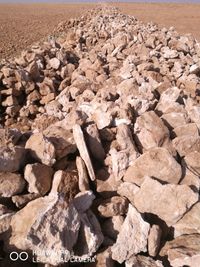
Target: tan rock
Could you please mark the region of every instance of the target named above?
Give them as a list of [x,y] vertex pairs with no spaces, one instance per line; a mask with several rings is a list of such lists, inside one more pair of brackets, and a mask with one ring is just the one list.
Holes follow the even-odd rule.
[[[25,250],[29,249],[35,251],[46,250],[56,251],[57,255],[52,252],[50,256],[40,255],[40,262],[47,263],[54,265],[61,263],[61,250],[66,252],[65,254],[66,260],[69,260],[72,249],[76,242],[78,237],[78,233],[80,226],[80,218],[78,213],[73,204],[68,204],[63,197],[58,197],[54,194],[43,198],[39,198],[30,202],[22,209],[14,215],[11,222],[12,234],[9,242],[9,246],[13,246],[18,249]],[[51,231],[56,227],[56,231]]]
[[145,153],[135,160],[133,164],[127,170],[124,176],[124,181],[135,183],[140,186],[144,179],[144,175],[152,176],[160,180],[165,182],[177,184],[182,176],[182,172],[181,167],[165,148],[153,148]]
[[174,225],[173,224],[174,230],[174,236],[177,237],[182,235],[193,234],[197,233],[200,234],[200,219],[199,215],[200,209],[200,204],[198,201],[192,208]]
[[23,195],[16,195],[12,197],[12,202],[17,206],[15,207],[22,208],[26,205],[26,204],[35,199],[40,197],[40,195],[38,194],[25,194]]
[[9,148],[9,147],[2,146],[1,148],[0,146],[0,172],[14,172],[19,170],[24,164],[24,160],[26,152],[24,148],[16,146],[14,147]]
[[187,117],[186,113],[174,112],[170,112],[172,113],[168,113],[161,116],[162,119],[165,124],[170,130],[174,128],[186,125],[189,121]]
[[7,172],[0,172],[0,182],[1,186],[0,191],[0,196],[3,197],[12,197],[12,196],[20,193],[24,190],[25,186],[25,181],[21,176],[20,174],[11,173]]
[[[134,201],[135,206],[139,212],[144,213],[144,212],[151,213],[156,215],[160,218],[165,221],[168,226],[175,224],[178,220],[182,218],[184,214],[192,207],[192,205],[198,201],[198,194],[194,192],[189,186],[185,185],[178,185],[170,184],[162,185],[157,181],[150,178],[151,177],[146,177],[139,191],[135,194]],[[149,200],[144,202],[144,199],[148,199]]]
[[37,160],[46,165],[51,166],[55,163],[55,148],[53,144],[41,133],[37,133],[32,135],[31,136],[26,143],[26,149],[28,149],[31,156],[33,158],[36,160]]
[[105,152],[103,146],[102,146],[98,130],[95,124],[91,124],[87,126],[86,129],[87,134],[86,139],[88,146],[89,149],[93,157],[99,161],[103,161],[105,157]]
[[140,255],[136,255],[138,256],[134,256],[127,260],[125,264],[125,267],[164,267],[162,263],[160,262],[162,261],[156,261],[149,257],[147,257]]
[[197,125],[194,123],[188,123],[188,124],[176,127],[173,131],[173,132],[175,135],[177,137],[185,135],[196,136],[200,135],[199,134]]
[[200,152],[195,151],[193,152],[192,152],[188,154],[184,157],[184,162],[189,170],[191,171],[198,176],[200,175]]
[[85,164],[81,157],[76,157],[76,165],[78,173],[79,181],[79,190],[83,192],[89,190],[90,186],[89,185],[88,175]]
[[72,130],[68,129],[63,128],[65,127],[55,125],[51,125],[43,131],[43,133],[48,140],[52,143],[55,148],[56,159],[57,158],[59,159],[64,157],[71,153],[73,153],[75,152],[77,148],[75,143],[73,135]]
[[152,228],[151,226],[148,238],[148,252],[150,256],[155,257],[157,254],[159,250],[160,246],[162,232],[161,228],[157,225],[152,225]]
[[162,249],[160,253],[161,256],[165,256],[167,255],[171,266],[174,267],[189,266],[193,267],[197,267],[199,266],[200,258],[200,235],[198,234],[193,234],[189,235],[183,235],[178,237],[171,241],[167,242],[163,248]]
[[112,258],[120,263],[124,262],[124,261],[129,259],[132,256],[139,253],[140,252],[146,252],[147,250],[147,240],[150,227],[150,225],[146,222],[145,222],[140,214],[133,206],[129,204],[129,207],[127,215],[122,226],[116,242],[112,247],[111,249],[112,253]]
[[190,153],[195,151],[200,152],[200,137],[198,136],[194,136],[186,135],[188,136],[183,136],[177,137],[172,141],[173,143],[174,148],[175,148],[181,157],[185,156]]
[[105,249],[99,251],[96,256],[96,260],[95,263],[89,264],[88,267],[114,267],[114,262],[111,257],[111,247],[109,247]]
[[139,191],[140,188],[136,184],[128,182],[124,182],[120,184],[118,188],[117,193],[122,196],[127,198],[133,205],[134,202],[134,198],[135,194]]
[[61,63],[59,59],[57,58],[53,58],[49,60],[49,64],[51,67],[52,68],[56,70],[60,67],[60,63]]
[[99,214],[103,217],[111,217],[119,215],[124,215],[127,211],[128,206],[128,202],[125,198],[118,196],[112,196],[114,197],[103,200],[99,206],[98,205],[98,210]]
[[195,175],[195,173],[191,171],[187,168],[184,171],[184,175],[180,182],[180,184],[185,185],[183,184],[190,186],[194,191],[198,192],[200,189],[200,180],[198,175]]
[[164,124],[162,120],[158,117],[154,111],[148,111],[150,112],[146,112],[139,117],[137,119],[134,127],[134,131],[137,137],[139,145],[141,146],[143,151],[145,151],[155,147],[162,146],[169,138],[169,132],[167,128]]
[[53,169],[50,167],[43,164],[37,163],[33,164],[27,164],[24,171],[24,177],[25,179],[28,183],[28,190],[30,193],[34,193],[44,195],[50,190],[51,186],[53,173]]
[[80,153],[81,158],[83,159],[86,165],[88,172],[89,176],[92,181],[95,180],[95,175],[91,160],[89,154],[85,141],[83,133],[81,128],[77,123],[73,128],[73,134],[75,142]]

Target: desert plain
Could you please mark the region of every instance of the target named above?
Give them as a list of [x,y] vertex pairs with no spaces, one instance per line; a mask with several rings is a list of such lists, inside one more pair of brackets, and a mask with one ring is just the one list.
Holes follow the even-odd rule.
[[[71,4],[46,4],[0,4],[0,59],[14,56],[22,50],[36,42],[45,38],[52,33],[57,24],[72,17],[76,17],[86,10],[95,6],[96,5],[91,3]],[[200,21],[200,4],[168,3],[113,3],[113,5],[119,8],[123,13],[134,16],[145,23],[152,21],[163,27],[169,27],[174,26],[180,34],[190,33],[200,41],[200,33],[199,29]]]

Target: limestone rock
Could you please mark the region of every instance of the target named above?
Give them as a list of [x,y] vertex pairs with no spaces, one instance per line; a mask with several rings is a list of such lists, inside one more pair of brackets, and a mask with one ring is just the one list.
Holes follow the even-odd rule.
[[191,152],[197,151],[200,152],[200,137],[198,136],[194,136],[186,135],[188,136],[183,136],[177,137],[174,139],[173,140],[173,145],[174,147],[182,158],[184,156]]
[[14,172],[19,170],[23,165],[26,152],[24,148],[16,146],[17,147],[10,147],[12,148],[6,147],[0,147],[0,172]]
[[26,143],[26,149],[28,149],[31,156],[36,160],[37,160],[46,165],[51,166],[55,163],[55,148],[53,144],[41,133],[36,133],[31,136]]
[[100,251],[99,252],[96,256],[96,259],[95,263],[88,265],[91,267],[114,267],[114,262],[111,257],[111,247],[109,247]]
[[199,134],[197,125],[194,123],[188,123],[188,124],[176,127],[177,128],[173,129],[173,133],[174,133],[176,137],[187,135],[194,136],[198,136]]
[[14,215],[11,222],[12,234],[9,243],[9,247],[16,247],[17,249],[26,250],[28,249],[38,251],[36,250],[56,251],[57,255],[56,257],[54,252],[49,256],[44,254],[40,256],[40,262],[47,263],[54,265],[61,263],[62,251],[65,251],[65,255],[66,260],[69,260],[73,247],[77,241],[79,228],[80,228],[80,218],[78,213],[73,204],[68,204],[63,197],[58,197],[53,194],[43,198],[39,198],[30,202],[22,209]]
[[87,136],[86,138],[88,146],[89,149],[93,157],[97,159],[98,161],[102,162],[104,160],[105,156],[105,152],[100,139],[98,130],[95,124],[90,124],[90,125],[86,127]]
[[199,216],[200,208],[200,204],[198,201],[192,208],[173,226],[174,228],[174,233],[175,237],[182,236],[180,235],[192,234],[196,233],[200,234],[200,220]]
[[189,235],[183,235],[178,237],[171,241],[167,242],[160,252],[160,255],[163,256],[167,255],[170,263],[172,267],[179,267],[187,265],[185,266],[197,267],[199,266],[200,258],[200,235],[198,234],[193,234]]
[[184,162],[189,170],[190,170],[198,176],[200,175],[200,152],[195,151],[193,152],[192,152],[188,154],[184,157]]
[[129,207],[127,215],[122,226],[116,242],[112,247],[111,249],[112,253],[112,258],[120,263],[124,262],[124,261],[129,259],[132,256],[139,253],[140,252],[146,252],[147,250],[147,240],[150,227],[148,223],[143,220],[142,216],[138,212],[133,206],[129,204]]
[[157,225],[152,225],[152,228],[151,226],[148,238],[148,252],[150,256],[155,257],[157,254],[159,250],[160,246],[162,232],[161,228]]
[[134,256],[127,260],[125,264],[125,267],[164,267],[161,262],[162,261],[154,261],[152,258],[143,256],[141,255],[137,255],[139,256]]
[[[146,212],[151,213],[156,215],[166,222],[167,225],[170,226],[174,224],[183,217],[184,213],[186,213],[192,206],[192,205],[198,201],[198,194],[192,191],[190,187],[186,185],[179,185],[169,184],[163,185],[159,183],[159,182],[148,177],[147,176],[141,186],[140,190],[135,194],[134,201],[135,207],[142,213]],[[148,201],[143,201],[146,199]]]
[[95,180],[95,175],[92,164],[90,157],[85,141],[83,133],[81,128],[78,124],[73,127],[73,131],[74,139],[78,148],[81,157],[84,161],[86,165],[90,178],[92,181]]
[[134,128],[135,133],[137,137],[139,145],[141,146],[144,151],[148,150],[152,148],[163,146],[163,145],[169,138],[169,132],[167,128],[162,121],[156,114],[154,111],[148,111],[150,112],[146,112],[139,117],[137,119]]
[[50,190],[51,186],[53,173],[53,169],[51,167],[38,163],[34,163],[36,164],[27,164],[25,168],[24,175],[25,180],[28,182],[28,190],[30,193],[34,193],[44,195]]
[[12,197],[12,202],[17,206],[15,207],[22,208],[26,205],[26,204],[35,199],[40,197],[40,195],[38,194],[25,194],[23,195],[16,195]]
[[133,205],[134,202],[134,198],[135,194],[139,191],[140,187],[135,184],[130,182],[124,182],[120,184],[118,188],[117,193],[122,196],[127,198]]
[[152,176],[164,182],[172,183],[177,184],[179,181],[181,177],[182,173],[181,167],[165,148],[153,148],[145,153],[135,160],[133,164],[127,170],[124,176],[124,181],[135,183],[140,186],[144,179],[144,175],[151,176]]
[[114,196],[114,197],[104,200],[101,203],[98,207],[98,210],[101,216],[106,217],[111,217],[119,215],[123,215],[127,212],[128,204],[127,200],[125,198],[117,196]]
[[73,153],[77,150],[76,145],[73,136],[72,130],[68,129],[63,128],[65,127],[54,125],[50,125],[48,128],[43,131],[43,133],[48,140],[54,145],[56,157],[58,159],[62,158],[66,156],[71,153]]
[[20,193],[24,190],[25,186],[25,181],[21,176],[21,175],[13,173],[5,172],[0,172],[0,186],[1,184],[0,191],[0,197],[12,197],[12,196]]
[[77,157],[76,160],[76,165],[78,173],[79,181],[79,190],[83,192],[89,190],[90,186],[89,185],[88,175],[85,164],[81,157]]
[[50,59],[49,63],[52,68],[56,70],[60,67],[60,60],[56,58],[51,58],[53,59]]

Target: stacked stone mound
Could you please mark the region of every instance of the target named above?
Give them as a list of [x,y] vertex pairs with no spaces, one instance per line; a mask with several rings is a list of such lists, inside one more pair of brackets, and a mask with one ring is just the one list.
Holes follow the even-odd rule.
[[[9,253],[13,251],[27,251],[30,256],[26,266],[31,266],[32,252],[38,250],[40,263],[61,266],[64,258],[65,266],[112,267],[116,266],[135,267],[165,267],[200,266],[200,208],[199,198],[200,180],[200,109],[199,100],[200,78],[200,45],[191,35],[181,36],[173,29],[160,29],[152,23],[145,25],[133,17],[121,14],[118,9],[108,6],[103,6],[90,11],[82,17],[60,24],[56,30],[57,38],[50,36],[47,42],[34,46],[12,61],[3,61],[0,66],[1,125],[0,134],[0,232],[2,260],[2,266],[10,266]],[[69,261],[72,256],[82,263],[75,264]],[[95,257],[95,262],[88,262],[90,257]]]

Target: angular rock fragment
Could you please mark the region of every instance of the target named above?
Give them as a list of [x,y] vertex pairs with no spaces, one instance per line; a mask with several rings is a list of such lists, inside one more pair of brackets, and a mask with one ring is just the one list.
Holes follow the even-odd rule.
[[79,181],[79,190],[83,192],[89,190],[90,186],[89,185],[88,175],[85,164],[81,157],[76,157],[76,165],[78,173]]
[[24,165],[24,161],[26,152],[24,148],[16,146],[17,147],[8,148],[10,147],[0,147],[0,172],[15,172],[17,171]]
[[78,148],[81,157],[84,161],[86,165],[90,179],[93,181],[95,180],[95,175],[94,171],[90,157],[85,141],[83,133],[81,128],[78,124],[73,127],[73,131],[74,139]]
[[[160,218],[165,221],[168,226],[175,224],[178,220],[182,218],[185,213],[198,201],[198,194],[194,192],[189,186],[185,185],[179,185],[169,184],[163,185],[157,181],[147,176],[141,186],[140,190],[135,194],[134,201],[135,207],[142,213],[151,213],[156,215]],[[148,201],[143,201],[146,199]]]
[[193,152],[192,152],[188,154],[184,157],[184,162],[189,170],[198,176],[200,175],[200,152],[195,151]]
[[98,207],[98,212],[99,212],[101,216],[106,217],[111,217],[119,215],[123,215],[127,212],[128,204],[127,200],[125,198],[117,196],[114,196],[114,197],[104,200],[101,203]]
[[183,235],[178,237],[171,241],[167,242],[160,252],[160,255],[163,256],[167,255],[170,263],[172,267],[189,266],[193,267],[197,267],[199,266],[200,258],[200,235],[198,234],[193,234],[189,235]]
[[98,130],[95,124],[90,124],[90,125],[86,127],[87,137],[86,139],[88,144],[88,147],[93,157],[100,161],[101,163],[104,160],[105,156],[105,152],[101,143]]
[[1,184],[0,191],[0,197],[11,197],[22,192],[24,190],[25,186],[25,181],[21,176],[20,174],[11,173],[7,172],[0,172],[0,186]]
[[173,140],[173,145],[174,147],[182,158],[184,156],[191,152],[197,151],[200,152],[200,137],[198,136],[194,136],[186,135],[188,136],[183,136],[177,137],[174,139]]
[[155,257],[157,254],[159,250],[160,246],[162,232],[161,228],[157,225],[152,225],[152,228],[151,226],[148,238],[148,252],[150,256]]
[[50,190],[51,186],[53,173],[53,169],[50,167],[49,166],[38,163],[34,163],[36,164],[27,164],[24,171],[24,177],[25,179],[28,183],[28,190],[30,193],[34,193],[44,195]]
[[200,203],[198,202],[173,226],[174,228],[174,233],[175,237],[177,237],[183,235],[192,234],[196,233],[200,234],[200,219],[199,215],[200,211]]
[[129,204],[129,207],[127,215],[124,222],[122,226],[116,242],[112,247],[111,249],[112,253],[112,258],[120,263],[124,262],[124,261],[129,259],[132,256],[141,252],[146,252],[147,250],[147,240],[150,227],[150,225],[146,222],[145,222],[140,214],[133,206]]
[[40,195],[38,194],[25,194],[23,195],[16,195],[12,197],[12,202],[17,206],[15,207],[22,208],[26,205],[26,204],[35,199],[40,197]]
[[36,160],[37,160],[46,165],[51,166],[55,163],[55,148],[53,144],[41,133],[36,133],[31,136],[26,143],[26,149],[28,149],[31,156]]
[[182,174],[181,166],[176,161],[165,148],[153,148],[146,152],[134,161],[134,163],[127,170],[124,176],[124,181],[135,183],[138,185],[141,185],[144,179],[145,175],[154,177],[159,180],[163,182],[172,183],[176,184],[180,181]]
[[148,111],[150,112],[146,112],[139,117],[137,119],[134,128],[134,130],[138,140],[138,142],[141,146],[143,151],[149,150],[149,149],[163,146],[165,142],[169,140],[169,132],[167,128],[162,121],[156,114],[154,111]]
[[125,267],[164,267],[162,263],[160,262],[162,261],[156,261],[149,257],[141,256],[143,255],[137,255],[139,256],[134,256],[127,260],[125,264]]

